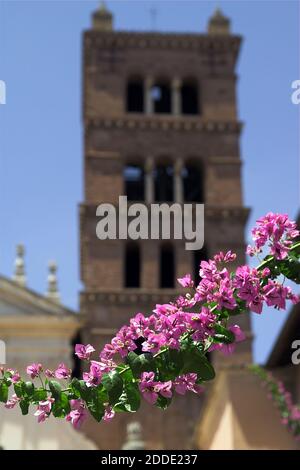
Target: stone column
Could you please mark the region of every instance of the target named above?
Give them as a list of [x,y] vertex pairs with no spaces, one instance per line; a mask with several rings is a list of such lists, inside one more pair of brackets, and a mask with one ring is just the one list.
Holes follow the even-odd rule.
[[174,198],[176,203],[182,203],[184,202],[183,181],[182,174],[183,164],[183,160],[180,158],[175,161],[174,168]]
[[148,114],[152,114],[153,112],[153,101],[151,91],[152,91],[153,83],[153,78],[151,77],[147,77],[145,80],[144,88],[145,104],[145,113]]
[[181,91],[180,93],[181,85],[181,80],[176,78],[172,80],[172,86],[171,84],[172,90],[172,114],[175,115],[180,115],[181,113]]
[[150,203],[154,202],[154,177],[153,173],[154,165],[154,161],[152,157],[148,157],[146,160],[145,167],[145,199],[146,203],[150,204]]

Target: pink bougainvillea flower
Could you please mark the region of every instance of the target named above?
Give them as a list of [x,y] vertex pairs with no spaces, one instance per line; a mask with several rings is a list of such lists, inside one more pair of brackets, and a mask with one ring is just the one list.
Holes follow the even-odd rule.
[[103,418],[104,421],[109,421],[114,418],[115,414],[115,412],[111,406],[107,406],[105,410],[105,412]]
[[91,363],[89,372],[87,372],[83,373],[83,379],[88,387],[93,387],[99,385],[101,381],[102,375],[101,365],[95,361],[92,361]]
[[153,404],[157,401],[158,397],[158,393],[154,391],[154,386],[156,383],[154,380],[155,376],[154,372],[143,372],[141,376],[141,380],[139,386],[140,391],[142,395],[147,402],[151,404]]
[[39,376],[43,369],[42,366],[42,364],[38,363],[34,363],[28,366],[27,365],[26,371],[29,376],[30,374],[31,379],[33,379]]
[[81,344],[76,344],[75,347],[75,355],[77,355],[79,359],[84,360],[89,360],[92,353],[96,351],[95,350],[94,347],[89,344],[85,345]]
[[48,398],[47,400],[39,402],[38,407],[35,413],[34,414],[38,419],[38,423],[44,422],[49,416],[51,412],[52,405],[54,401],[54,399],[52,398]]
[[159,315],[168,315],[176,312],[177,311],[177,307],[175,305],[169,304],[156,304],[156,306],[153,312]]
[[263,289],[264,298],[268,306],[274,306],[280,309],[286,309],[286,300],[290,298],[291,292],[290,287],[285,287],[279,283],[269,279],[267,285]]
[[204,389],[201,385],[196,384],[197,378],[197,374],[195,373],[187,373],[189,374],[182,375],[176,378],[174,382],[173,383],[176,393],[183,395],[188,391],[191,391],[197,394],[203,393]]
[[246,339],[246,335],[245,334],[239,326],[240,325],[230,325],[228,329],[234,334],[235,338],[235,342],[240,342],[245,340]]
[[116,353],[116,351],[114,347],[111,343],[107,343],[102,350],[99,355],[100,359],[103,360],[112,360]]
[[87,411],[83,408],[81,409],[72,410],[66,417],[66,420],[70,422],[72,422],[71,423],[75,429],[79,429],[84,421],[85,421],[88,415]]
[[147,339],[147,341],[143,342],[142,345],[143,351],[147,352],[156,353],[159,351],[162,345],[165,345],[166,341],[166,336],[162,333],[157,334],[153,333],[150,333]]
[[141,393],[144,398],[148,403],[152,404],[156,403],[159,396],[160,395],[167,398],[172,398],[172,381],[163,382],[155,381],[155,376],[154,372],[144,372],[141,376],[139,387]]
[[46,369],[45,372],[44,371],[46,377],[50,379],[55,377],[55,372],[49,369]]
[[19,372],[9,368],[8,367],[7,372],[10,372],[11,376],[10,378],[12,382],[12,383],[16,383],[20,381],[21,380],[21,376],[20,376]]
[[186,274],[184,277],[176,279],[181,286],[186,288],[193,287],[194,283],[192,279],[190,274]]
[[165,382],[157,382],[154,386],[154,391],[159,393],[161,395],[166,398],[171,398],[172,396],[172,381],[169,381]]
[[126,326],[123,326],[119,331],[115,337],[111,340],[111,344],[114,348],[115,352],[120,354],[122,358],[126,357],[127,355],[130,351],[134,351],[136,348],[136,344],[134,341],[137,337],[137,335],[135,331],[131,328]]
[[71,377],[71,372],[72,372],[70,368],[67,368],[65,364],[63,363],[61,363],[55,371],[55,377],[58,379],[67,379]]
[[18,398],[16,394],[13,394],[10,399],[6,402],[4,406],[5,406],[5,408],[9,409],[13,409],[20,400],[20,398]]
[[230,250],[230,251],[226,252],[226,254],[225,255],[222,251],[215,255],[214,257],[214,261],[219,263],[222,262],[226,263],[231,262],[235,260],[237,255]]

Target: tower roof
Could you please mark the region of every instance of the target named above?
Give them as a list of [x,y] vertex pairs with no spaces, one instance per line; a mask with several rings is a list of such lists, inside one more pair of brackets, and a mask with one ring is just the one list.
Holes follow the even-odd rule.
[[220,9],[221,8],[216,8],[215,12],[209,20],[208,27],[208,32],[209,34],[218,35],[230,34],[230,20],[224,15]]
[[102,1],[97,11],[94,12],[93,17],[93,28],[99,31],[107,32],[112,31],[113,27],[113,14],[108,10],[106,5],[104,1]]

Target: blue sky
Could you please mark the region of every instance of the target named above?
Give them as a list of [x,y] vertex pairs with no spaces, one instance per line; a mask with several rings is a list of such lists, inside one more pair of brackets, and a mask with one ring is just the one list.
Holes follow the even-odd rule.
[[[8,276],[12,275],[15,247],[19,241],[26,245],[26,262],[29,286],[40,292],[45,292],[48,260],[54,258],[59,263],[59,281],[64,303],[77,308],[79,281],[78,228],[77,205],[82,199],[81,62],[81,34],[90,24],[90,16],[99,2],[86,0],[26,1],[0,0],[0,79],[5,80],[7,87],[7,104],[0,107],[0,272]],[[245,203],[253,209],[246,233],[257,218],[269,210],[287,212],[294,218],[299,209],[299,107],[291,103],[291,82],[299,78],[299,3],[295,1],[199,1],[108,1],[108,6],[115,13],[115,29],[136,30],[150,30],[152,25],[151,7],[156,9],[155,29],[167,31],[204,32],[209,17],[218,4],[232,20],[232,30],[245,36],[238,67],[239,79],[238,86],[240,118],[246,123],[241,142]],[[255,357],[259,362],[265,359],[285,317],[285,313],[269,310],[262,316],[254,316]]]

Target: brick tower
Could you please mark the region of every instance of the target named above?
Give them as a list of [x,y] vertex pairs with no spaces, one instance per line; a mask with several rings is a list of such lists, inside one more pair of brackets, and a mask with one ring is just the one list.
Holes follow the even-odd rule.
[[[80,207],[81,277],[84,287],[81,297],[81,310],[85,319],[83,334],[85,341],[101,347],[131,315],[139,312],[150,313],[156,303],[167,302],[178,294],[176,279],[188,272],[196,272],[201,258],[217,251],[229,249],[236,251],[241,262],[244,256],[244,228],[249,210],[243,207],[240,169],[241,165],[239,146],[241,127],[237,115],[235,67],[242,37],[230,34],[230,22],[218,9],[210,20],[206,34],[175,34],[113,31],[113,15],[103,6],[93,15],[93,27],[84,33],[83,92],[84,143],[84,201]],[[164,241],[160,240],[99,240],[96,236],[96,207],[103,202],[118,204],[119,195],[127,195],[128,201],[159,202],[205,202],[205,248],[200,251],[186,251],[183,240]],[[146,448],[179,449],[192,447],[195,421],[199,419],[203,399],[191,395],[177,398],[165,413],[144,404],[136,415],[119,414],[110,424],[88,423],[84,430],[103,449],[119,449],[126,439],[126,423],[134,420],[141,422]],[[250,337],[230,361],[249,361],[251,354],[250,320],[246,317],[240,322]],[[220,355],[212,358],[214,362],[224,363]]]

